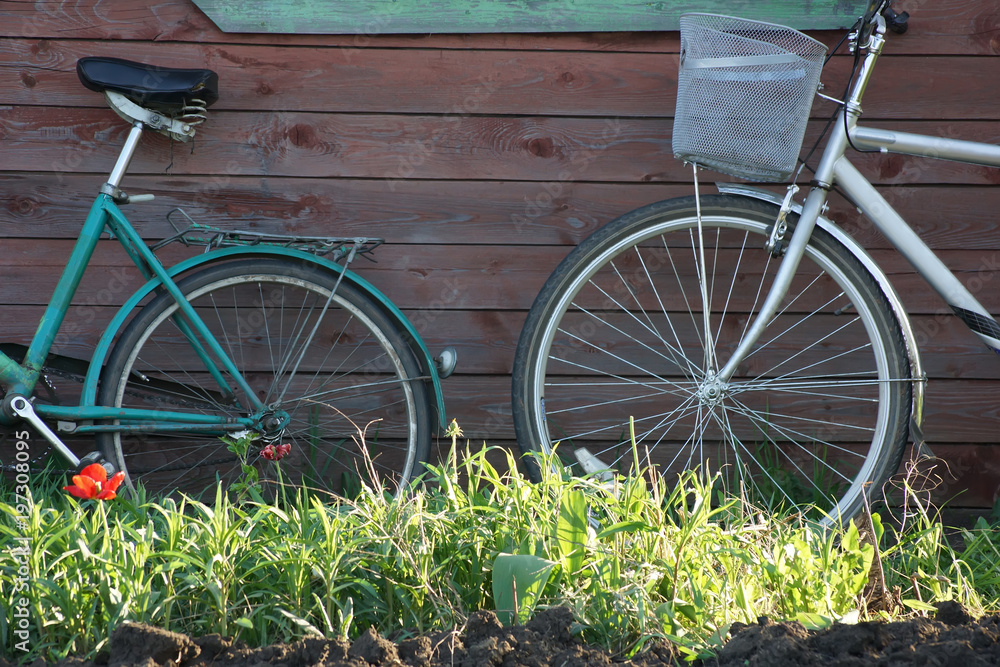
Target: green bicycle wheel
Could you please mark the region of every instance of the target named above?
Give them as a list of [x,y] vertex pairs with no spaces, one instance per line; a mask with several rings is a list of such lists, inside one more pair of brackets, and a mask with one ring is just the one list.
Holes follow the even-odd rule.
[[[291,259],[257,258],[217,264],[179,282],[180,288],[265,407],[289,414],[287,424],[277,432],[243,434],[250,445],[245,457],[265,493],[275,493],[280,485],[346,496],[357,492],[361,484],[375,484],[395,494],[416,475],[430,448],[432,411],[419,364],[397,329],[374,301],[344,281],[335,290],[335,273]],[[147,304],[125,328],[104,369],[98,398],[100,405],[239,417],[248,417],[250,402],[228,375],[223,378],[227,391],[207,372],[178,326],[178,306],[164,293]],[[126,473],[128,486],[144,485],[147,494],[158,496],[179,493],[214,499],[216,486],[249,481],[240,459],[215,433],[149,433],[102,433],[98,441],[106,458]],[[268,445],[291,445],[288,455],[277,463],[261,454]]]

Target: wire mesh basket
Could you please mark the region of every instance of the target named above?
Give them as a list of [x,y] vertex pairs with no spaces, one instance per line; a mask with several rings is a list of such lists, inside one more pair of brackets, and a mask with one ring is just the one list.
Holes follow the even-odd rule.
[[823,44],[796,30],[781,25],[711,14],[687,14],[681,17],[681,46],[677,101],[672,142],[675,156],[685,161],[753,181],[787,181],[794,172],[813,99],[816,92],[826,50]]

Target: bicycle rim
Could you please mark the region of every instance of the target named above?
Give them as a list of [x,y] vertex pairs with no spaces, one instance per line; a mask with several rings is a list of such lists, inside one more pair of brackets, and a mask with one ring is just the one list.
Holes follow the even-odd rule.
[[[397,495],[427,455],[430,438],[430,405],[417,363],[394,327],[373,302],[349,285],[342,283],[330,299],[336,275],[292,262],[257,260],[215,266],[181,283],[182,290],[264,405],[289,413],[289,423],[278,432],[244,434],[248,449],[240,456],[215,434],[103,434],[105,452],[127,473],[129,485],[143,484],[148,494],[156,496],[177,493],[214,498],[217,482],[229,486],[255,481],[266,496],[303,487],[317,492],[351,496],[370,484]],[[126,329],[109,360],[101,395],[103,405],[246,417],[250,401],[237,389],[228,397],[198,359],[178,326],[177,305],[166,295],[150,303]],[[290,453],[277,463],[262,456],[266,445],[291,444]],[[231,377],[223,376],[227,387],[237,387]],[[241,458],[254,470],[241,468]]]
[[728,383],[713,377],[746,333],[781,261],[762,248],[777,207],[734,198],[704,197],[700,231],[691,200],[660,203],[624,216],[586,241],[560,265],[529,314],[515,363],[514,410],[519,443],[527,450],[555,451],[578,472],[608,468],[624,474],[637,464],[670,476],[691,468],[718,474],[718,482],[729,491],[766,508],[808,509],[824,522],[847,518],[859,511],[867,488],[882,481],[898,467],[906,435],[910,391],[908,364],[895,320],[872,278],[846,250],[820,229],[815,232],[785,301],[757,344]]

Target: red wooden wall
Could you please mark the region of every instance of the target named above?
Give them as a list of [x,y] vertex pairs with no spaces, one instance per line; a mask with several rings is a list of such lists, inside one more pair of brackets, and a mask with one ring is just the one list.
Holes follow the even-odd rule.
[[[73,66],[82,55],[109,55],[169,66],[213,68],[220,74],[222,95],[192,147],[149,136],[125,183],[129,192],[154,192],[157,201],[132,207],[129,215],[149,239],[166,234],[165,213],[179,205],[205,224],[293,233],[383,236],[391,242],[359,270],[405,309],[434,352],[451,343],[459,349],[459,371],[444,383],[448,412],[473,440],[512,446],[508,375],[525,312],[546,276],[579,240],[617,215],[651,201],[691,193],[688,172],[671,156],[670,135],[676,83],[677,33],[516,35],[387,35],[309,36],[224,35],[187,0],[0,3],[0,341],[28,342],[93,195],[107,175],[127,128],[95,94],[79,85]],[[1000,143],[1000,9],[993,0],[913,0],[896,4],[913,15],[908,35],[891,37],[864,106],[867,120],[905,130]],[[830,212],[886,265],[914,317],[928,373],[926,437],[953,470],[941,497],[964,491],[959,504],[991,506],[1000,481],[1000,360],[987,352],[887,244],[841,201]],[[993,312],[1000,313],[1000,237],[993,218],[1000,207],[1000,170],[904,157],[860,156],[862,169]],[[137,283],[115,245],[103,246],[77,300],[74,325],[60,341],[58,352],[84,358],[112,311]],[[840,55],[825,72],[828,91],[841,91],[851,58]],[[832,45],[841,35],[821,33],[816,35]],[[817,119],[832,109],[824,103],[815,108]]]

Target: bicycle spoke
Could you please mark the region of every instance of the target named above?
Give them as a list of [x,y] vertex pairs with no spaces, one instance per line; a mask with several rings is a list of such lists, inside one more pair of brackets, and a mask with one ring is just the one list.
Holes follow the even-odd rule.
[[[633,298],[640,311],[645,317],[646,323],[641,322],[638,318],[632,317],[642,326],[646,327],[670,353],[669,359],[690,379],[694,379],[698,374],[697,369],[693,363],[683,354],[682,347],[671,319],[667,315],[666,320],[675,339],[676,347],[666,341],[657,329],[651,318],[642,307],[640,300],[612,261],[611,266],[622,284]],[[662,312],[666,316],[666,311],[659,293],[654,284],[640,252],[636,247],[635,253],[644,271],[650,286],[659,303]],[[599,286],[594,285],[597,289],[616,305],[620,305]],[[578,307],[582,312],[586,312],[586,308]],[[678,361],[678,357],[683,360],[683,364]],[[640,340],[632,339],[644,345]],[[652,348],[648,348],[652,351],[658,352]],[[631,315],[631,311],[624,310]],[[619,329],[614,329],[621,333]]]
[[[819,510],[845,516],[858,509],[864,482],[880,483],[899,461],[908,420],[909,381],[906,351],[893,327],[894,315],[865,267],[841,242],[820,228],[814,231],[794,277],[758,343],[724,381],[712,373],[746,338],[783,262],[765,248],[778,207],[735,195],[670,200],[637,210],[603,227],[564,260],[531,308],[519,342],[514,371],[514,418],[520,445],[545,449],[558,440],[571,460],[574,448],[584,447],[625,470],[633,466],[626,415],[631,415],[643,462],[670,473],[694,466],[721,467],[727,487],[781,505],[804,507],[818,502]],[[853,309],[845,318],[845,302]]]
[[[260,484],[273,485],[276,481],[274,465],[256,454],[268,443],[288,443],[294,445],[281,464],[282,482],[337,494],[374,480],[397,494],[427,454],[430,441],[429,405],[421,372],[405,341],[375,303],[353,287],[342,285],[331,298],[338,274],[277,258],[235,261],[210,267],[180,284],[191,303],[243,376],[243,382],[267,408],[256,415],[248,411],[250,400],[237,388],[230,402],[205,389],[209,373],[191,371],[187,340],[172,320],[177,306],[172,300],[158,299],[145,306],[118,342],[102,381],[102,403],[258,420],[255,430],[235,437],[252,439],[246,464],[258,469]],[[202,493],[220,480],[227,485],[241,478],[243,461],[216,438],[194,431],[158,433],[154,430],[141,433],[122,432],[102,435],[103,445],[130,474],[130,483],[143,483],[152,495],[177,491]],[[374,466],[380,479],[370,480],[369,466]],[[366,462],[364,447],[374,460]],[[367,429],[364,442],[357,432]]]
[[[601,354],[605,355],[623,363],[633,368],[638,371],[647,373],[658,381],[666,384],[670,384],[670,382],[657,374],[652,373],[630,361],[620,356],[606,350],[600,349]],[[581,342],[585,343],[587,342],[566,331],[561,330],[559,331]],[[581,368],[586,368],[564,359],[554,358],[554,360],[564,363],[578,366]]]

